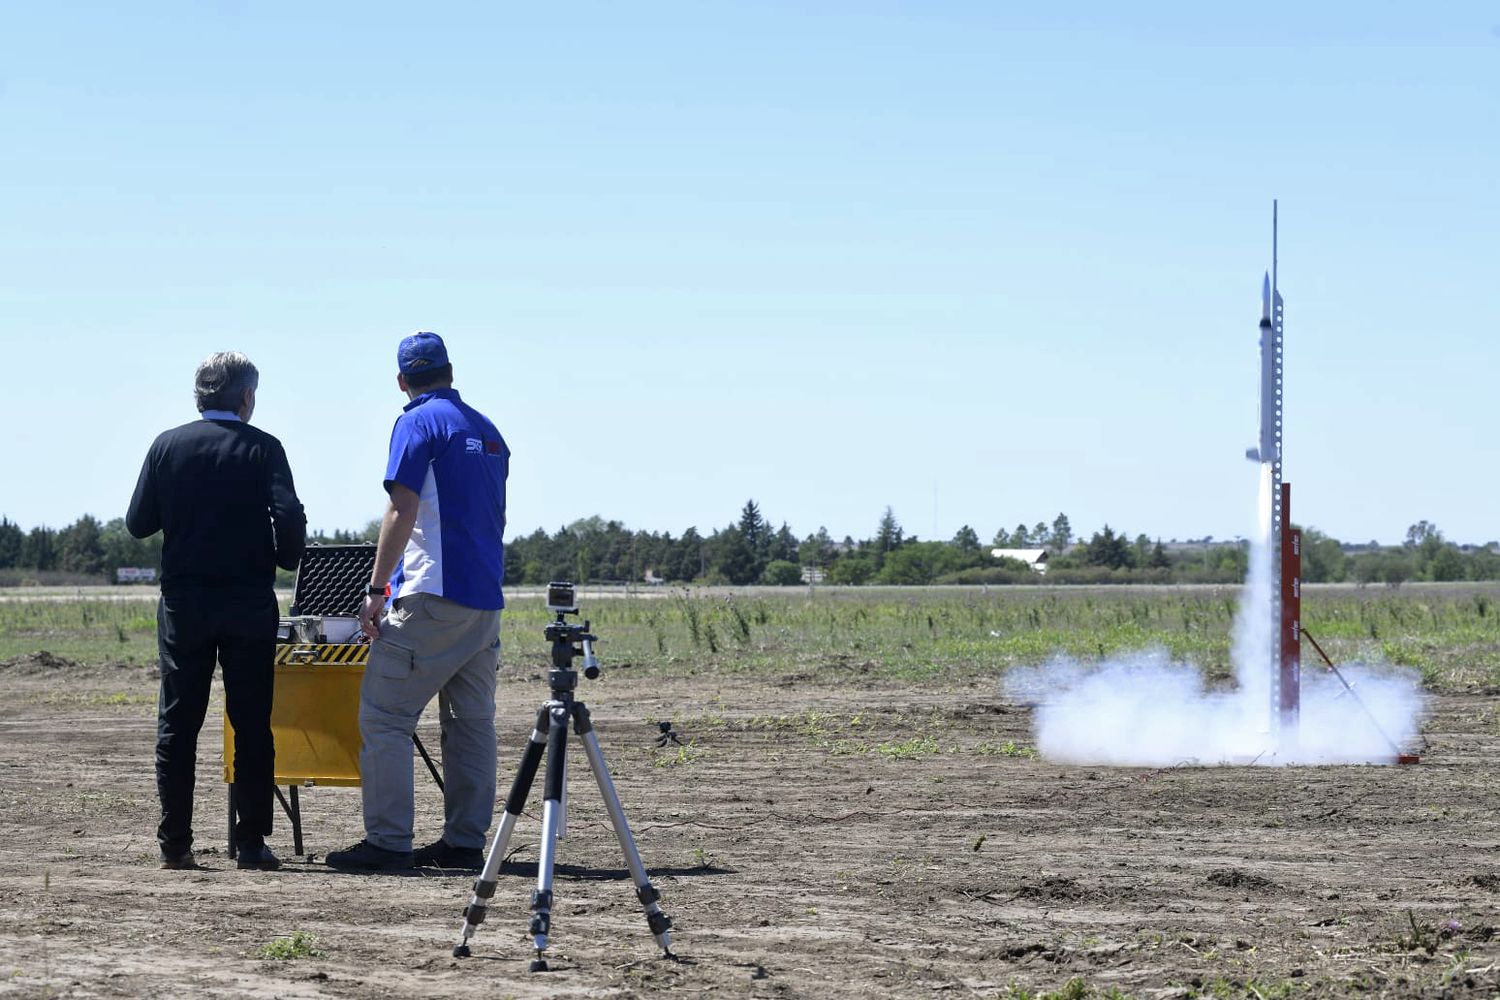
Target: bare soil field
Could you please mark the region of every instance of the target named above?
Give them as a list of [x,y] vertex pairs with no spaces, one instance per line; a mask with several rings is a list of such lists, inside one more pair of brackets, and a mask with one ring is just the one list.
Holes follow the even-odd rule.
[[[647,866],[675,923],[675,961],[660,957],[648,933],[580,749],[574,747],[568,836],[561,846],[550,973],[528,973],[527,909],[534,878],[540,804],[535,794],[470,960],[449,957],[473,876],[453,871],[354,877],[325,868],[321,854],[360,839],[358,790],[313,788],[302,794],[309,858],[292,858],[289,826],[281,821],[272,845],[288,864],[278,873],[238,872],[226,856],[218,707],[200,740],[197,826],[201,871],[158,871],[151,769],[156,681],[151,669],[76,665],[31,655],[0,667],[0,994],[43,997],[715,997],[1487,997],[1500,995],[1500,824],[1494,774],[1500,699],[1488,691],[1434,697],[1419,766],[1116,769],[1056,766],[1033,755],[1028,707],[1004,699],[995,674],[913,681],[869,676],[854,662],[799,674],[666,676],[628,667],[581,685]],[[535,663],[506,663],[500,687],[503,785],[547,689]],[[418,773],[418,841],[440,830],[440,794]],[[671,719],[689,747],[656,748],[656,721]],[[300,931],[302,947],[284,947],[267,947]],[[435,719],[421,730],[437,746]]]

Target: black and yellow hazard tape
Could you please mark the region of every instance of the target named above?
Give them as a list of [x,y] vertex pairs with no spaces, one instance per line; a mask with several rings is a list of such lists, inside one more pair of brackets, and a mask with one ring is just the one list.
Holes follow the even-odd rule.
[[367,662],[370,646],[366,643],[339,643],[295,644],[277,644],[274,661],[275,664],[354,664]]

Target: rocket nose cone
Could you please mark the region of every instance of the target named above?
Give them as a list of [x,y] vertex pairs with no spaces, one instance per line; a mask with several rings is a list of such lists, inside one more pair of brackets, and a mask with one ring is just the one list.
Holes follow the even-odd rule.
[[1268,273],[1263,276],[1262,299],[1262,320],[1269,320],[1271,308],[1271,294],[1269,277]]

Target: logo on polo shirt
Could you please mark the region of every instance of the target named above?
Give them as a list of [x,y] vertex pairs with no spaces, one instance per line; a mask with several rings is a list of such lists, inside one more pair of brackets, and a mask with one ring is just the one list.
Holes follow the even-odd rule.
[[497,440],[484,440],[473,438],[465,438],[466,454],[483,454],[497,457],[501,455],[501,443]]

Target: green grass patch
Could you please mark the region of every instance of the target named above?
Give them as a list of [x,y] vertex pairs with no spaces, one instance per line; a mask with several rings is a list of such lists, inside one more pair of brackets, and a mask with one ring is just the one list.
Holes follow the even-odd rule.
[[257,956],[265,960],[283,961],[322,956],[323,952],[318,947],[318,938],[306,932],[294,931],[290,936],[275,938],[257,950]]
[[873,745],[868,750],[895,760],[915,760],[938,753],[941,749],[937,739],[925,736],[914,736],[900,741],[887,741]]
[[1033,759],[1039,757],[1039,752],[1036,748],[1019,744],[1014,741],[1008,740],[998,744],[990,743],[981,743],[974,752],[982,756],[1001,756]]

